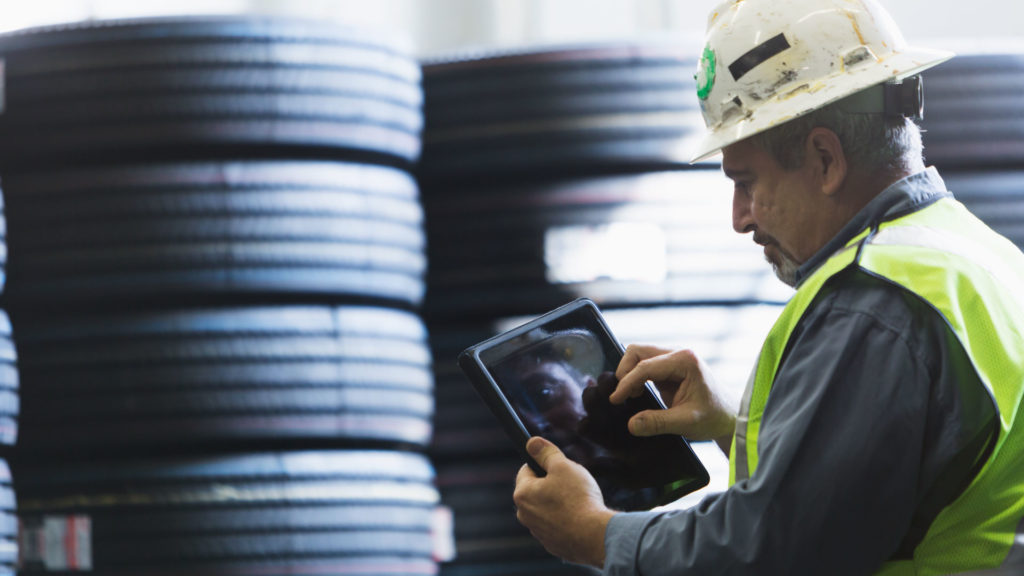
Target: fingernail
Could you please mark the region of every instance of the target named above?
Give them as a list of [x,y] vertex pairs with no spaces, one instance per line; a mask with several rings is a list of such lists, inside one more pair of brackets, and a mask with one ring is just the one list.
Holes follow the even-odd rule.
[[646,419],[643,417],[636,417],[629,421],[629,427],[631,432],[635,435],[643,432],[646,425]]
[[539,437],[535,437],[528,441],[526,446],[528,453],[532,456],[537,456],[541,451],[542,446],[542,442]]

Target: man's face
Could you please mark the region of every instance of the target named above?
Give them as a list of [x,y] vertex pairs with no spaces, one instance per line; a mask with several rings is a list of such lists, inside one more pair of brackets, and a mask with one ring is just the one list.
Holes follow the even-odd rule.
[[583,399],[583,392],[587,387],[597,385],[592,377],[576,373],[563,362],[546,360],[533,366],[522,374],[522,384],[530,396],[535,410],[525,409],[520,413],[528,424],[528,428],[539,431],[542,435],[557,444],[570,459],[582,463],[591,462],[593,458],[604,451],[590,440],[580,437],[580,426],[587,414]]
[[723,150],[723,172],[734,182],[733,219],[734,230],[739,233],[753,232],[753,240],[764,247],[765,258],[771,263],[779,279],[792,287],[796,284],[796,269],[819,249],[809,231],[814,228],[820,195],[815,195],[810,171],[807,166],[791,171],[784,170],[771,155],[752,143],[748,139],[732,144]]
[[578,423],[585,415],[582,394],[587,382],[578,382],[564,363],[553,361],[542,361],[523,374],[523,385],[528,390],[536,408],[540,412],[547,424],[556,429],[566,431],[575,431]]

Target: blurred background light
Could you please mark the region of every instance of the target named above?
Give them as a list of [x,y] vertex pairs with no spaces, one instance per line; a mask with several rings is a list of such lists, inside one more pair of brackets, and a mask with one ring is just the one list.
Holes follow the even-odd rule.
[[[263,13],[328,19],[365,27],[384,29],[408,38],[414,51],[423,56],[469,48],[492,48],[669,35],[698,38],[702,37],[707,13],[720,0],[298,0],[58,0],[30,2],[0,1],[0,31],[82,20],[192,14]],[[974,2],[939,0],[923,3],[918,0],[888,0],[883,2],[911,43],[938,37],[978,38],[1021,37],[1018,23],[1024,18],[1024,4],[989,0]]]

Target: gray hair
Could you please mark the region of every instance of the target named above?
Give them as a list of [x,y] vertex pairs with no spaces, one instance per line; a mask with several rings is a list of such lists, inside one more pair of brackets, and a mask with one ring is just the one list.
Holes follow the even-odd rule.
[[753,143],[773,156],[783,169],[789,171],[802,167],[804,160],[804,150],[806,139],[814,128],[823,127],[833,131],[838,137],[851,169],[869,172],[883,172],[895,174],[918,172],[924,168],[920,128],[912,120],[902,117],[885,117],[880,114],[851,113],[842,109],[834,103],[784,123],[771,129],[751,137]]

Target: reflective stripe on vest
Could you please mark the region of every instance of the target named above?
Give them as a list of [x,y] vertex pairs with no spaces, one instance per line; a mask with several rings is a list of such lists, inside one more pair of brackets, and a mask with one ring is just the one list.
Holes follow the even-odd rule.
[[1000,434],[989,458],[964,492],[940,512],[915,550],[912,560],[886,563],[882,574],[941,574],[1010,565],[1024,560],[1024,423],[1019,421],[1024,387],[1024,255],[1013,244],[991,231],[957,202],[946,198],[924,209],[880,226],[876,234],[865,230],[804,281],[772,329],[762,349],[737,423],[745,429],[737,432],[730,457],[731,483],[756,475],[760,421],[788,339],[824,284],[849,265],[903,288],[923,299],[941,314],[958,339],[997,404],[1000,421]]

